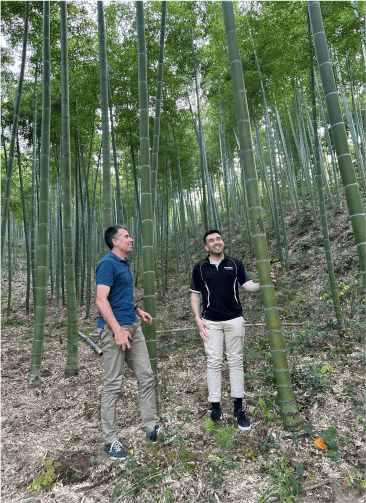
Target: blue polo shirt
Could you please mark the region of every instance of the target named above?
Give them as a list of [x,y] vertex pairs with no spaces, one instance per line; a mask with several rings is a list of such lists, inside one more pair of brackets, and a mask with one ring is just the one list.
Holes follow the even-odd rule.
[[[101,259],[96,269],[96,285],[106,285],[111,287],[108,297],[114,316],[120,325],[129,325],[137,322],[138,320],[134,310],[133,285],[133,276],[130,268],[128,259],[123,260],[110,251],[108,254]],[[100,313],[96,327],[101,328],[105,325],[105,321]]]

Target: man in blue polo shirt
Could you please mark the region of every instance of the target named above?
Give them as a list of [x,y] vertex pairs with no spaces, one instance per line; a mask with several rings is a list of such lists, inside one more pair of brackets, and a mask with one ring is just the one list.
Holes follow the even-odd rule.
[[[239,298],[238,285],[242,286],[247,293],[260,293],[260,284],[252,282],[241,261],[224,254],[224,243],[218,230],[214,229],[206,232],[203,239],[208,256],[194,266],[190,288],[191,294],[191,305],[199,332],[204,344],[207,360],[207,379],[209,395],[208,399],[212,404],[211,419],[216,422],[224,418],[220,407],[221,397],[221,369],[223,361],[223,345],[225,341],[227,359],[230,373],[231,394],[234,400],[234,410],[233,414],[237,421],[240,430],[249,431],[251,426],[242,407],[242,399],[244,395],[243,351],[245,330],[241,304]],[[201,297],[202,295],[202,317],[200,311]],[[275,277],[271,272],[272,281]]]
[[103,438],[105,443],[104,451],[112,459],[126,460],[127,454],[118,440],[116,424],[116,401],[121,390],[125,361],[134,373],[137,379],[140,411],[143,424],[146,430],[146,439],[155,443],[159,440],[165,444],[174,438],[170,435],[164,435],[158,422],[155,391],[155,381],[141,324],[136,314],[142,318],[147,324],[152,324],[152,316],[135,304],[133,294],[133,276],[126,256],[132,249],[133,240],[129,235],[125,227],[117,225],[107,229],[105,233],[105,242],[111,251],[99,261],[96,271],[96,280],[97,288],[96,303],[99,309],[99,317],[96,325],[100,336],[103,352],[105,376],[101,402],[101,417]]

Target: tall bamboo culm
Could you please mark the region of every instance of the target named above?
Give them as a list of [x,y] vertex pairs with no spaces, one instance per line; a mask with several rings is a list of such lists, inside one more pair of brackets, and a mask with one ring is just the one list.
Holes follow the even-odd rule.
[[64,257],[66,285],[67,313],[67,332],[68,336],[67,357],[65,372],[66,375],[77,375],[78,336],[75,279],[74,256],[73,242],[71,174],[70,126],[69,106],[68,63],[67,22],[67,1],[60,2],[61,18],[61,76],[62,108],[62,139],[61,170],[63,177],[63,199]]
[[145,36],[144,9],[142,1],[136,1],[136,14],[137,36],[138,58],[138,77],[139,99],[140,121],[140,148],[141,170],[141,200],[143,267],[144,301],[144,310],[151,315],[153,320],[151,325],[146,325],[144,333],[149,353],[151,366],[154,373],[156,376],[157,368],[156,328],[155,291],[154,278],[155,280],[153,238],[154,234],[153,229],[154,225],[153,218],[151,187],[151,177],[149,143],[149,116],[148,101],[147,68]]
[[300,431],[303,425],[298,412],[289,372],[284,341],[281,329],[274,288],[272,281],[266,236],[264,230],[258,183],[254,157],[249,113],[247,104],[245,86],[235,24],[234,14],[232,2],[223,1],[222,6],[229,56],[233,87],[241,154],[243,157],[245,173],[245,180],[248,198],[249,213],[252,232],[252,236],[261,288],[261,295],[264,306],[264,310],[268,334],[279,403],[285,427],[291,431]]
[[100,80],[100,98],[102,118],[102,148],[103,170],[103,206],[104,210],[103,217],[104,228],[106,229],[113,225],[112,195],[111,184],[110,142],[109,133],[108,95],[107,74],[107,58],[106,51],[105,28],[103,2],[104,1],[98,0],[97,4],[98,8],[98,30],[99,46]]
[[353,165],[346,132],[334,77],[332,65],[329,54],[327,41],[323,23],[320,5],[319,1],[308,1],[308,8],[317,61],[330,123],[332,131],[332,136],[337,155],[339,168],[345,193],[347,204],[357,248],[360,268],[362,273],[364,286],[366,286],[366,237],[365,214],[362,204],[360,191]]
[[23,184],[23,180],[21,162],[21,157],[19,145],[19,139],[17,134],[17,153],[19,174],[19,178],[21,194],[23,215],[24,231],[24,238],[26,250],[26,268],[27,272],[26,291],[26,314],[29,314],[30,283],[31,268],[30,259],[30,255],[29,242],[27,221],[25,200]]
[[153,215],[155,221],[155,214],[156,194],[157,190],[156,187],[158,164],[158,154],[159,148],[160,126],[161,103],[162,93],[163,67],[164,53],[165,31],[166,7],[166,1],[162,1],[161,16],[161,26],[159,46],[158,66],[157,79],[156,100],[155,107],[154,126],[153,147],[152,152],[151,175],[151,188]]
[[32,157],[32,174],[31,197],[31,219],[30,242],[31,257],[32,277],[32,284],[33,304],[35,307],[36,301],[36,225],[37,217],[36,194],[36,176],[37,154],[37,81],[38,65],[36,65],[35,72],[33,103],[33,134]]
[[49,169],[50,147],[51,98],[50,45],[50,2],[44,0],[43,5],[43,22],[42,45],[43,51],[42,74],[42,115],[41,138],[40,177],[40,190],[39,213],[37,266],[37,287],[35,313],[33,346],[30,370],[29,386],[34,387],[38,386],[40,382],[40,369],[42,356],[47,289],[48,240],[49,198]]
[[6,174],[6,180],[3,201],[1,225],[1,258],[3,258],[4,252],[6,229],[8,219],[9,209],[10,193],[12,176],[14,160],[15,144],[17,136],[19,114],[21,99],[24,76],[26,57],[26,51],[28,35],[29,2],[25,2],[25,17],[23,41],[22,58],[20,74],[16,98],[15,102],[11,137]]
[[[318,193],[322,227],[327,266],[330,283],[332,297],[334,309],[338,325],[343,328],[343,319],[338,292],[331,253],[326,211],[325,207],[324,194],[322,180],[322,174],[320,164],[320,159],[321,155],[318,134],[317,114],[316,109],[315,89],[313,64],[311,60],[310,67],[311,93],[312,103],[313,135],[314,133],[314,151],[315,157],[314,162],[316,170]],[[309,41],[310,55],[311,53],[311,49],[310,32],[309,34]]]

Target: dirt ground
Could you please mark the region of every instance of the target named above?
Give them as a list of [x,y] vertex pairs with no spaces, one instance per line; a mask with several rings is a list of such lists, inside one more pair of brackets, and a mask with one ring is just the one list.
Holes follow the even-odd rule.
[[[32,314],[26,317],[24,305],[25,266],[20,264],[12,279],[15,295],[10,318],[6,317],[7,279],[2,277],[2,388],[1,419],[2,425],[1,502],[11,503],[182,502],[257,503],[265,490],[274,484],[272,497],[261,501],[280,501],[280,474],[295,475],[303,491],[292,500],[301,503],[365,503],[365,419],[364,415],[365,365],[364,349],[350,333],[342,339],[333,325],[323,326],[323,335],[301,342],[320,318],[331,318],[328,304],[319,300],[319,289],[298,291],[287,301],[283,293],[289,284],[306,274],[315,277],[315,262],[318,268],[318,284],[325,283],[324,260],[320,255],[309,258],[310,268],[295,269],[291,279],[278,276],[279,305],[289,348],[289,367],[296,364],[303,373],[316,361],[324,368],[329,365],[325,389],[317,396],[313,388],[294,387],[296,396],[304,405],[308,394],[312,401],[299,412],[305,424],[313,424],[315,436],[303,434],[294,436],[285,431],[275,400],[275,392],[267,372],[266,335],[264,326],[248,326],[246,330],[247,351],[245,364],[246,378],[245,408],[252,425],[250,435],[228,430],[233,424],[228,367],[223,368],[223,427],[229,432],[223,444],[204,426],[209,407],[205,376],[206,361],[202,345],[195,331],[189,305],[188,280],[184,273],[176,274],[170,282],[166,296],[158,302],[158,392],[161,423],[166,431],[177,433],[177,438],[169,447],[147,446],[139,415],[136,382],[127,368],[118,406],[118,423],[120,439],[130,456],[127,463],[112,461],[104,455],[100,421],[100,402],[103,383],[103,360],[83,341],[79,341],[78,376],[66,378],[64,374],[66,359],[66,313],[64,308],[55,317],[55,300],[50,298],[47,308],[40,387],[28,388],[33,333]],[[337,456],[333,457],[314,446],[314,438],[330,426],[337,430]],[[248,324],[264,323],[259,299],[245,299]],[[32,492],[29,488],[38,475],[46,474],[45,460],[51,460],[55,470],[54,480]],[[84,333],[95,326],[97,312],[94,304],[87,320],[83,306],[79,312],[79,329]],[[134,298],[141,299],[142,291],[139,287]],[[351,280],[345,271],[344,282]],[[284,325],[298,322],[304,326]],[[186,331],[172,331],[185,327]],[[327,308],[326,316],[320,314]]]

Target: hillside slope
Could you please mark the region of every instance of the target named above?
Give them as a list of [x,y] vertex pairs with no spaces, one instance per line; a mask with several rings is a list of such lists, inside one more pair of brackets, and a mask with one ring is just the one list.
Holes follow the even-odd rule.
[[[215,432],[207,420],[209,406],[205,378],[206,361],[201,341],[195,330],[189,302],[190,273],[183,272],[184,259],[179,274],[174,271],[174,256],[171,250],[171,268],[166,295],[162,298],[157,282],[158,377],[159,409],[163,426],[179,435],[171,447],[146,446],[137,407],[137,387],[131,372],[127,368],[118,406],[118,424],[121,440],[129,454],[129,461],[123,466],[104,457],[100,428],[100,399],[103,382],[103,361],[82,341],[79,345],[79,375],[65,379],[66,343],[66,317],[65,308],[56,318],[54,299],[48,301],[40,388],[28,389],[28,377],[33,335],[32,316],[26,317],[24,305],[25,271],[21,262],[12,279],[13,290],[11,316],[6,318],[7,278],[2,276],[2,499],[3,503],[142,502],[239,502],[258,503],[260,494],[273,485],[273,494],[298,502],[365,502],[365,329],[364,297],[350,223],[343,200],[344,210],[328,213],[332,251],[346,325],[344,333],[337,328],[329,295],[329,285],[320,225],[313,225],[306,210],[301,224],[290,213],[286,218],[289,246],[291,274],[287,276],[280,268],[271,230],[267,230],[272,266],[276,273],[276,295],[288,353],[288,360],[298,406],[307,431],[298,436],[284,431],[277,404],[260,295],[241,295],[246,323],[245,373],[246,379],[245,407],[252,424],[250,435],[242,435],[234,426],[227,365],[223,369],[223,427]],[[252,277],[256,279],[255,258],[250,254],[243,225],[235,225],[234,256],[241,258]],[[55,480],[31,493],[28,488],[36,477],[46,473],[45,459],[58,463]],[[79,313],[79,327],[82,332],[94,332],[97,312],[94,304],[87,320],[83,307]],[[200,230],[199,235],[189,235],[192,264],[205,256]],[[314,446],[314,440],[320,436],[328,442],[328,449],[321,450]],[[142,289],[140,283],[136,293],[136,301],[142,300]]]

